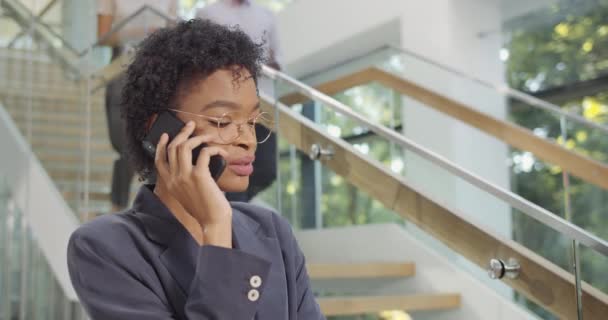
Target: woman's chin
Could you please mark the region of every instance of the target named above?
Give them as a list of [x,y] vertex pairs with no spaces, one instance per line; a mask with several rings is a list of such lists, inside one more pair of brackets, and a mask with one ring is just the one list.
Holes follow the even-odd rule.
[[240,176],[230,175],[228,176],[221,176],[218,181],[218,185],[221,190],[225,192],[244,192],[247,190],[249,183],[249,176]]

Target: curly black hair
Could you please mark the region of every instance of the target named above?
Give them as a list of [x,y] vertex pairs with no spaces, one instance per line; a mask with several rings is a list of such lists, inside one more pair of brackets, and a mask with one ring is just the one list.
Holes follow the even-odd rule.
[[142,139],[146,136],[148,123],[151,116],[169,108],[176,108],[178,93],[189,88],[195,80],[203,79],[219,69],[231,69],[236,83],[242,78],[241,72],[246,69],[257,83],[261,65],[264,61],[262,45],[254,42],[242,31],[235,27],[225,27],[207,20],[195,19],[178,23],[174,26],[157,30],[145,39],[138,47],[133,61],[126,71],[126,82],[122,92],[122,115],[126,122],[127,150],[130,161],[142,180],[148,179],[154,171],[154,161],[146,152],[142,146]]

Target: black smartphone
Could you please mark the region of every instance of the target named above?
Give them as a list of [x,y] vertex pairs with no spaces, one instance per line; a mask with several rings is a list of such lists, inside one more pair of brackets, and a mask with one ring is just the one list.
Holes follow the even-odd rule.
[[[169,111],[162,111],[152,125],[148,133],[142,142],[144,148],[153,159],[156,153],[156,147],[163,133],[167,133],[169,136],[169,142],[180,132],[185,125],[175,114]],[[210,172],[214,180],[217,181],[223,172],[226,166],[226,162],[224,158],[218,155],[216,155],[211,157],[209,165]],[[207,145],[203,144],[193,150],[192,161],[194,166],[199,156],[200,152]]]

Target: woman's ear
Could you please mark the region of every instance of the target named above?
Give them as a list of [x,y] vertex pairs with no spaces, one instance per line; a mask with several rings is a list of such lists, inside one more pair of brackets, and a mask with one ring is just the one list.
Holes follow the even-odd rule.
[[146,124],[146,131],[148,132],[150,129],[152,125],[156,120],[158,118],[158,114],[156,113],[149,117],[149,119]]

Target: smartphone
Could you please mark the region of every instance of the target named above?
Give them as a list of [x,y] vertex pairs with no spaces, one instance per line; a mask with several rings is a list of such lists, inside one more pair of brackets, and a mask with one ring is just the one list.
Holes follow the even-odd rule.
[[[170,111],[162,111],[152,125],[148,133],[142,142],[143,147],[150,156],[154,159],[156,152],[156,147],[163,133],[167,133],[169,136],[169,142],[180,132],[185,125],[175,114]],[[223,172],[226,166],[226,162],[224,158],[219,155],[215,155],[210,158],[209,168],[213,179],[217,181]],[[192,161],[194,166],[195,165],[201,151],[207,144],[203,144],[193,150]]]

